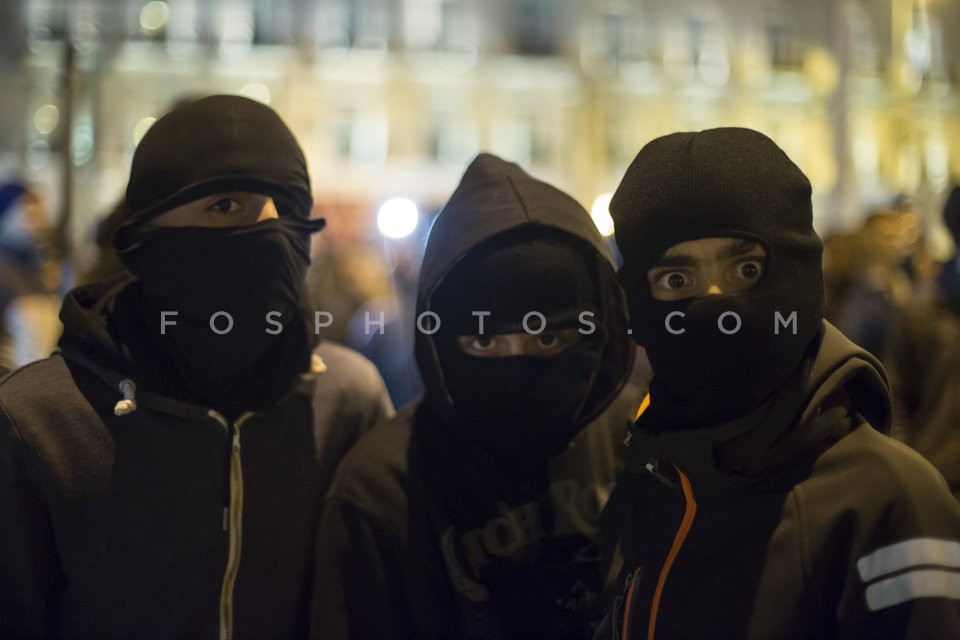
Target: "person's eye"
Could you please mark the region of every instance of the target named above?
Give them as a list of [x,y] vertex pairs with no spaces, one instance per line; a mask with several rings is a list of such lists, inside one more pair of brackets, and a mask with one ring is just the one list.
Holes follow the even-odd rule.
[[209,205],[208,209],[218,214],[227,214],[235,212],[242,208],[241,204],[235,199],[227,197],[223,197],[217,199]]
[[545,332],[534,336],[534,352],[541,355],[549,355],[564,350],[567,345],[566,341],[563,336],[558,334]]
[[575,329],[563,329],[554,331],[548,331],[532,336],[532,348],[526,352],[536,355],[553,355],[564,351],[576,342],[579,336]]
[[657,275],[656,282],[660,287],[669,290],[677,290],[689,285],[690,281],[686,274],[678,271],[668,271]]
[[477,335],[470,340],[469,345],[473,348],[479,350],[486,350],[492,348],[494,341],[490,336],[482,335]]
[[754,280],[760,277],[763,272],[763,265],[762,261],[756,260],[747,260],[740,263],[737,268],[737,277],[747,280]]
[[495,335],[486,335],[478,334],[476,335],[465,335],[457,337],[457,343],[461,350],[470,355],[491,357],[500,355],[506,347],[506,343],[502,339]]

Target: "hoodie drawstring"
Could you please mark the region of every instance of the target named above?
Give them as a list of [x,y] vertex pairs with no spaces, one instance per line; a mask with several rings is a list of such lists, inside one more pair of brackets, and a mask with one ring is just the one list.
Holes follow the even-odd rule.
[[124,398],[116,403],[113,411],[115,416],[122,416],[133,412],[137,409],[137,405],[135,397],[136,391],[136,385],[131,379],[124,379],[119,384],[119,389]]

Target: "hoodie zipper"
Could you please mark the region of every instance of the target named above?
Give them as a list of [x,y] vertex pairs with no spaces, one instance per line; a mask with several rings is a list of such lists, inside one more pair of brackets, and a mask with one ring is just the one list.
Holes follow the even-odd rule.
[[[656,623],[663,591],[667,577],[678,554],[692,526],[696,512],[697,506],[689,479],[678,467],[672,465],[679,477],[685,504],[684,514],[679,527],[676,533],[670,550],[661,569],[652,600],[647,631],[647,640],[654,640]],[[637,577],[641,568],[637,568],[629,577],[627,583],[628,587],[625,598],[624,615],[619,636],[625,640],[629,638],[633,595],[638,582]],[[659,472],[657,460],[652,460],[645,465],[648,472],[669,487],[675,488],[675,484]]]
[[233,594],[241,555],[242,533],[243,485],[241,458],[240,427],[253,414],[249,412],[242,415],[231,425],[223,415],[211,409],[207,414],[222,425],[230,439],[229,496],[229,505],[225,507],[223,519],[224,527],[228,534],[228,556],[221,589],[219,608],[219,640],[231,640],[233,636]]

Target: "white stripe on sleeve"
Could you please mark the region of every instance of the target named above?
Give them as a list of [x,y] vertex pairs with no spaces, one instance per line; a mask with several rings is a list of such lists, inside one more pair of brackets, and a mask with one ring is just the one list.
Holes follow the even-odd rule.
[[930,538],[915,538],[881,548],[857,560],[857,566],[861,579],[866,582],[887,574],[915,567],[932,565],[949,568],[960,568],[960,542]]
[[960,599],[960,573],[934,569],[913,571],[880,581],[867,587],[865,594],[868,607],[873,611],[896,605],[918,598],[934,597]]

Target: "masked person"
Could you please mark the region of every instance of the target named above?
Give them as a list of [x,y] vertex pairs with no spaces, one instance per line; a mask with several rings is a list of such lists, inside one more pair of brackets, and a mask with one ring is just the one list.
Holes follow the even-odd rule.
[[295,638],[307,632],[309,574],[329,451],[330,432],[369,428],[392,413],[383,385],[368,361],[339,346],[314,354],[314,321],[304,303],[309,238],[324,222],[309,219],[312,197],[304,158],[291,132],[269,107],[242,97],[214,96],[186,104],[155,122],[134,153],[125,202],[130,215],[114,236],[119,255],[135,277],[73,290],[63,304],[60,352],[4,378],[0,392],[0,638]]
[[960,638],[960,512],[940,475],[916,454],[882,433],[890,424],[890,399],[884,372],[877,360],[823,321],[822,243],[812,227],[811,185],[799,168],[767,137],[751,129],[723,128],[693,133],[677,133],[653,140],[637,154],[609,205],[624,262],[618,274],[629,303],[633,338],[646,348],[654,373],[644,410],[629,431],[628,471],[621,477],[602,519],[603,540],[621,589],[597,638],[692,638],[703,639]]
[[585,638],[603,615],[597,538],[599,513],[620,466],[615,451],[641,398],[633,387],[624,388],[635,352],[628,343],[625,308],[606,246],[587,213],[572,198],[495,156],[482,154],[473,161],[430,231],[420,277],[415,352],[427,393],[393,421],[364,435],[342,464],[328,496],[319,534],[313,637],[326,639]]

